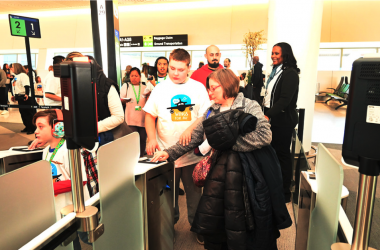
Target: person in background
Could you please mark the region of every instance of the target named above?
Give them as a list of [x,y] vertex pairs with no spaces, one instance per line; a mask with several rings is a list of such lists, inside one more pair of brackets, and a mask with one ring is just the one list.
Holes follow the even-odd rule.
[[[201,83],[187,77],[190,70],[190,55],[185,49],[176,49],[171,52],[169,60],[169,77],[163,82],[157,85],[151,95],[144,108],[146,113],[145,120],[145,126],[148,137],[148,143],[146,149],[148,155],[153,155],[156,149],[161,150],[169,147],[175,144],[179,139],[182,134],[191,132],[196,124],[195,121],[204,114],[210,105],[210,101],[205,88]],[[191,152],[175,161],[175,211],[174,220],[176,224],[179,219],[179,214],[178,199],[180,178],[182,180],[186,193],[188,220],[191,226],[201,195],[202,189],[194,185],[192,178],[192,173],[195,166],[202,158]],[[186,138],[184,143],[190,142]],[[204,241],[198,238],[199,241]]]
[[132,68],[130,71],[130,82],[123,85],[120,92],[120,96],[122,103],[126,105],[125,112],[125,121],[134,132],[138,132],[140,136],[140,157],[143,157],[145,153],[146,143],[147,136],[145,128],[145,113],[142,109],[144,108],[146,102],[146,98],[143,94],[146,86],[141,83],[141,71],[137,68]]
[[127,66],[126,67],[125,72],[125,76],[124,76],[122,81],[123,83],[127,83],[130,82],[130,70],[133,68],[131,67],[133,66],[129,65]]
[[[43,92],[41,77],[39,76],[37,76],[36,79],[36,85],[34,85],[35,89],[35,95],[38,96],[43,96],[44,93]],[[44,100],[40,98],[36,98],[37,104],[41,105],[42,104],[43,104],[42,100]]]
[[155,86],[161,82],[165,81],[167,79],[168,67],[169,62],[167,58],[165,57],[158,57],[155,62],[155,67],[157,70],[157,79],[153,79],[147,82],[146,86],[147,86],[144,93],[145,96],[149,97],[150,93],[154,88]]
[[[62,106],[61,95],[61,89],[60,78],[54,76],[54,67],[53,70],[48,73],[45,79],[43,87],[44,95],[44,103],[45,105],[54,106]],[[62,56],[56,56],[54,57],[53,58],[53,65],[61,63],[64,59],[64,57]]]
[[299,85],[299,70],[297,66],[297,62],[293,54],[292,47],[288,44],[283,42],[275,44],[272,50],[271,58],[273,62],[273,69],[266,83],[266,91],[264,99],[264,111],[266,119],[270,122],[272,133],[272,140],[271,144],[275,150],[281,166],[283,182],[283,190],[286,202],[290,202],[291,194],[290,190],[292,175],[292,160],[290,152],[290,148],[293,130],[298,123],[298,115],[296,110],[297,104]]
[[14,77],[13,76],[11,73],[10,68],[10,66],[9,65],[5,63],[6,64],[4,64],[2,69],[6,72],[7,76],[6,87],[7,103],[9,103],[8,96],[8,92],[12,91],[11,82],[12,82]]
[[193,73],[190,78],[196,81],[197,81],[201,82],[206,88],[206,80],[208,76],[209,75],[216,70],[224,67],[219,63],[221,56],[221,55],[220,51],[218,47],[214,45],[211,45],[206,48],[206,54],[204,55],[207,60],[208,64],[205,65],[199,69],[193,72]]
[[148,80],[147,81],[148,77],[148,68],[149,64],[145,63],[142,64],[141,77],[141,82],[145,85],[147,84]]
[[[8,97],[8,93],[6,92],[7,88],[6,89],[7,76],[6,72],[2,69],[0,69],[0,105],[7,105]],[[1,115],[4,115],[9,114],[8,109],[7,107],[0,107],[0,110],[2,110]]]
[[246,97],[252,100],[256,100],[261,106],[262,103],[261,94],[262,86],[263,88],[262,71],[263,66],[264,65],[259,62],[259,57],[254,55],[253,59],[254,67],[253,74],[251,78],[251,81],[246,88]]
[[204,62],[200,61],[202,62],[199,62],[199,66],[198,66],[197,70],[204,66]]
[[[34,83],[36,83],[36,80],[37,74],[35,70],[32,70],[33,80]],[[23,67],[27,75],[29,76],[29,69],[28,65],[24,65]]]
[[[31,95],[29,78],[24,69],[22,65],[18,63],[14,63],[10,69],[15,75],[13,84],[15,97],[13,95],[11,99],[13,102],[18,101],[19,105],[31,106],[35,104],[30,97]],[[19,108],[19,110],[23,123],[26,127],[20,132],[25,132],[28,134],[33,134],[35,130],[35,126],[34,126],[32,121],[36,111],[35,109],[27,108]]]
[[241,77],[240,76],[237,70],[231,68],[231,60],[228,58],[227,57],[224,61],[224,68],[226,69],[230,69],[237,77]]

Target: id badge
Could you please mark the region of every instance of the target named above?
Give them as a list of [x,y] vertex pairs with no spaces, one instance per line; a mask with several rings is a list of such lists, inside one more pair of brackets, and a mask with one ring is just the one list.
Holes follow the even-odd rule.
[[141,111],[142,110],[141,106],[135,106],[135,111]]

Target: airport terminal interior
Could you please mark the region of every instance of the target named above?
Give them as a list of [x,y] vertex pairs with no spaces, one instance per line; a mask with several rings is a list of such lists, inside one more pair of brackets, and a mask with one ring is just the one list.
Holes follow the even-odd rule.
[[[4,70],[7,81],[0,96],[0,249],[125,249],[134,250],[247,249],[314,250],[331,249],[380,249],[380,188],[376,181],[380,171],[380,147],[375,143],[380,135],[380,34],[375,28],[379,21],[380,1],[364,0],[146,0],[116,0],[30,1],[0,1],[0,82]],[[247,243],[235,242],[237,237],[225,224],[211,225],[219,234],[211,234],[199,228],[213,220],[202,216],[203,211],[213,207],[209,198],[211,177],[207,175],[203,189],[196,186],[195,175],[187,179],[203,195],[198,198],[183,176],[187,173],[177,171],[182,161],[172,162],[172,151],[168,150],[168,161],[151,162],[150,148],[152,132],[145,129],[149,125],[167,132],[177,129],[173,124],[160,122],[164,115],[158,115],[158,107],[167,94],[154,94],[160,80],[176,83],[171,72],[179,72],[171,62],[182,63],[183,59],[173,59],[177,49],[184,49],[191,58],[186,64],[187,86],[197,80],[205,85],[210,98],[218,91],[206,77],[219,71],[217,67],[231,69],[245,97],[257,101],[260,106],[257,125],[272,106],[266,106],[266,98],[276,99],[276,94],[266,95],[272,79],[278,84],[273,51],[282,42],[289,44],[299,67],[296,103],[298,121],[292,132],[290,147],[291,173],[290,196],[272,189],[262,170],[270,195],[272,225],[269,234],[276,236],[274,240],[258,228],[264,222],[256,220],[250,231],[248,214],[263,211],[265,207],[244,204],[243,218],[247,231]],[[108,118],[115,116],[110,106],[124,104],[122,123],[135,120],[143,114],[146,124],[130,126],[135,133],[116,135],[114,130],[111,141],[106,136],[109,124],[99,122],[104,114],[101,98],[107,98]],[[27,149],[40,141],[41,125],[31,123],[33,115],[54,108],[61,109],[50,123],[57,144],[52,149],[47,145],[38,145],[31,151]],[[50,165],[62,145],[66,148],[68,178],[67,191],[57,191],[57,185],[51,185]],[[202,96],[195,89],[188,88],[170,108],[164,107],[171,118],[188,119],[176,116],[189,93],[194,91],[194,103]],[[259,97],[248,94],[261,64]],[[205,119],[210,102],[207,107],[185,105],[185,113],[190,115],[202,111]],[[280,210],[291,218],[289,225],[273,227]],[[18,91],[17,76],[21,71],[33,77],[33,88],[26,87],[32,80],[28,78]],[[84,89],[80,82],[109,84],[106,77],[115,81],[106,91],[90,84]],[[206,130],[204,136],[210,143],[211,159],[219,161],[224,155],[212,146]],[[44,89],[54,76],[59,81],[59,94]],[[253,199],[244,173],[243,199]],[[57,123],[64,123],[65,137],[55,137]],[[167,70],[162,77],[158,62],[165,58]],[[208,72],[203,82],[197,78],[203,66]],[[177,142],[166,142],[156,145],[166,149]],[[217,58],[217,66],[211,68],[209,58]],[[132,80],[135,76],[140,78],[138,91]],[[27,99],[17,99],[18,93],[26,94]],[[260,242],[260,238],[271,240],[271,245]],[[137,102],[131,106],[128,92]],[[158,80],[154,85],[149,83],[151,76]],[[128,115],[129,107],[139,114]],[[223,235],[227,240],[216,239],[216,235]],[[176,140],[189,125],[176,134]],[[145,100],[142,105],[136,90]],[[147,144],[147,149],[140,149],[139,144]],[[181,173],[179,188],[175,184]],[[266,117],[273,128],[274,120]],[[208,56],[212,49],[217,55]],[[211,174],[217,165],[211,165]],[[284,164],[276,159],[277,165]],[[19,70],[18,65],[26,67]]]

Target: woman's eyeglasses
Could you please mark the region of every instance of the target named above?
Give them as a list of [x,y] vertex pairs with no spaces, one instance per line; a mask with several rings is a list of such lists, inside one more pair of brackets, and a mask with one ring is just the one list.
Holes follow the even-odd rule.
[[221,87],[221,85],[216,86],[218,87],[210,87],[208,90],[208,91],[213,92],[219,87]]

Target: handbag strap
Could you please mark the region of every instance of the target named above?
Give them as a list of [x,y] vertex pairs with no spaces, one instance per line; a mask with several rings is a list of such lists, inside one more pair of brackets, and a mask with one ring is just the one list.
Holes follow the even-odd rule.
[[206,120],[208,118],[211,113],[211,111],[213,110],[209,109],[207,115],[206,116]]

